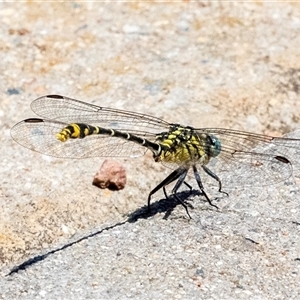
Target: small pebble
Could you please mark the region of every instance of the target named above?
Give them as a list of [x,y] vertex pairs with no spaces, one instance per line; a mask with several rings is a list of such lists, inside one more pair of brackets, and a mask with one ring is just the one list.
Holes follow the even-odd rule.
[[115,191],[116,190],[120,190],[124,188],[126,183],[126,171],[124,167],[119,163],[113,160],[105,160],[97,173],[94,177],[93,184],[94,185],[102,189],[108,188],[107,189]]

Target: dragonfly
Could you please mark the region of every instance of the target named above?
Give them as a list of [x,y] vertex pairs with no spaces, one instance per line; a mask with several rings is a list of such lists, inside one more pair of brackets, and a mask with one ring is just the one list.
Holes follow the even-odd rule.
[[[293,170],[298,164],[298,160],[292,160],[294,154],[300,150],[300,139],[285,137],[277,137],[221,128],[198,128],[167,122],[162,119],[149,115],[130,111],[99,106],[60,95],[47,95],[38,98],[31,103],[31,110],[40,117],[25,119],[11,128],[11,136],[19,144],[34,151],[50,156],[66,159],[76,159],[96,157],[136,157],[144,155],[148,151],[152,152],[154,161],[159,162],[172,169],[171,173],[150,192],[147,200],[148,210],[150,214],[151,197],[162,188],[166,198],[173,196],[178,202],[182,204],[190,218],[187,204],[179,197],[178,189],[184,184],[191,190],[191,186],[187,181],[191,173],[195,179],[200,193],[210,205],[218,208],[212,201],[205,190],[203,178],[209,178],[216,183],[219,192],[228,195],[223,189],[223,185],[244,186],[267,186],[286,180],[292,176]],[[170,194],[166,193],[166,187],[173,182],[175,182]]]

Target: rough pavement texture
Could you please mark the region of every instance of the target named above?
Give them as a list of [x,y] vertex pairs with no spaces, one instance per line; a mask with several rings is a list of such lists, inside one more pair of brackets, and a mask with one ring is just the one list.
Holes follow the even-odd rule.
[[[92,179],[104,158],[77,161],[57,159],[34,153],[16,144],[10,137],[10,128],[21,119],[34,116],[30,109],[30,102],[43,94],[61,94],[96,104],[148,113],[172,122],[201,127],[222,127],[278,135],[294,131],[299,127],[300,61],[300,12],[298,3],[274,2],[233,3],[200,1],[196,2],[183,1],[174,3],[106,3],[84,2],[56,3],[0,3],[0,10],[0,78],[1,93],[0,110],[1,173],[0,194],[0,258],[1,264],[0,299],[240,299],[298,299],[300,294],[300,229],[299,182],[296,178],[276,186],[252,189],[239,188],[230,190],[230,196],[219,199],[219,211],[207,205],[201,196],[193,199],[192,221],[187,219],[183,207],[171,201],[155,202],[164,198],[162,193],[154,196],[153,216],[143,217],[148,192],[171,171],[154,162],[150,154],[134,160],[127,158],[120,160],[127,170],[127,183],[124,190],[116,192],[100,190],[92,185]],[[37,262],[13,275],[5,276],[13,267],[36,256]],[[67,246],[81,237],[81,242]],[[61,252],[53,250],[66,246]],[[300,137],[296,131],[293,136]]]

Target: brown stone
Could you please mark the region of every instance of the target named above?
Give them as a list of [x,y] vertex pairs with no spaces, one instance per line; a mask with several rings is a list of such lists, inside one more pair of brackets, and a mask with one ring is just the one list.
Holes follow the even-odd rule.
[[110,159],[106,160],[105,160],[97,173],[94,177],[93,184],[94,185],[102,189],[107,189],[115,191],[116,190],[120,190],[124,188],[126,183],[126,171],[124,167],[119,163],[116,161]]

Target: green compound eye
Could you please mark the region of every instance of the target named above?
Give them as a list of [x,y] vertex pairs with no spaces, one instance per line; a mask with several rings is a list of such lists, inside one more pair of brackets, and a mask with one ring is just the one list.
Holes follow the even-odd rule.
[[[173,124],[152,116],[124,110],[102,107],[58,95],[48,95],[34,100],[31,105],[32,110],[42,118],[27,119],[20,122],[11,129],[11,136],[19,144],[32,150],[51,156],[63,158],[114,157],[135,157],[144,155],[147,150],[153,151],[154,160],[167,166],[174,171],[151,191],[148,197],[148,211],[152,195],[162,188],[168,198],[165,187],[172,182],[177,181],[171,193],[174,198],[185,207],[187,213],[190,217],[186,203],[180,199],[177,192],[183,183],[191,189],[190,185],[186,181],[186,174],[192,169],[199,189],[207,201],[214,206],[204,190],[201,176],[211,176],[217,182],[220,192],[227,194],[222,189],[223,184],[239,186],[247,185],[251,186],[268,185],[289,179],[293,172],[293,166],[299,169],[300,159],[295,158],[292,163],[290,157],[294,157],[293,153],[300,150],[300,139],[280,138],[233,130],[218,128],[195,128],[178,124]],[[289,158],[282,154],[290,154]],[[198,170],[199,166],[202,175]]]
[[211,144],[209,148],[210,152],[209,150],[211,156],[214,157],[218,156],[220,154],[221,150],[222,146],[221,148],[221,143],[219,139],[215,136],[213,135],[209,135],[211,143]]

